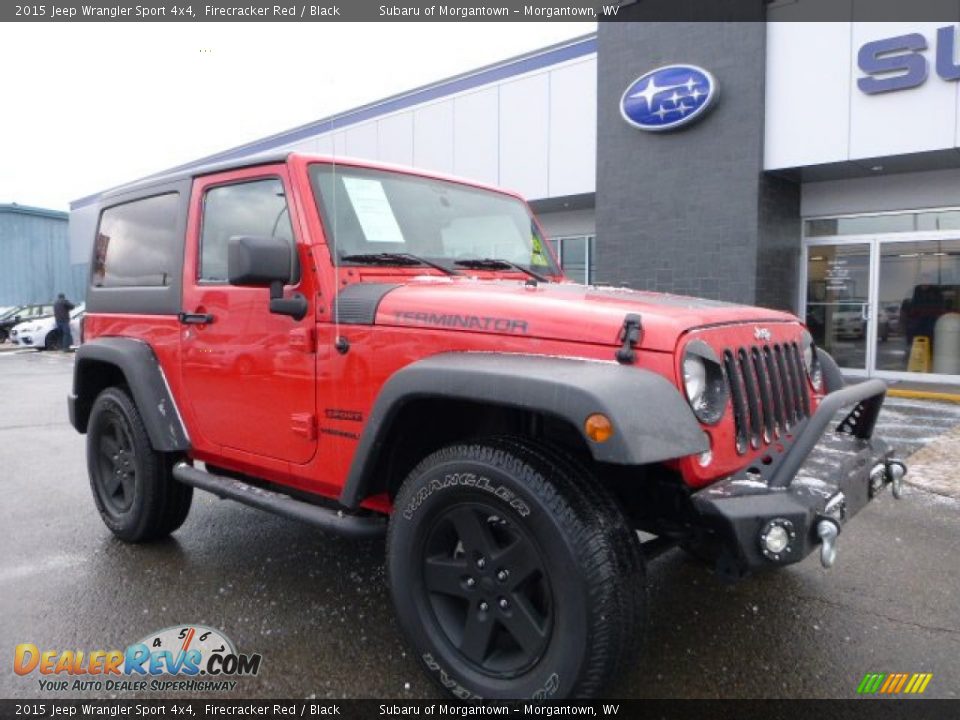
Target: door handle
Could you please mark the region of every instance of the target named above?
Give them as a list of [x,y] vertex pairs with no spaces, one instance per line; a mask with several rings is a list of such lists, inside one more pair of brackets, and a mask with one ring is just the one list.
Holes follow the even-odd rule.
[[200,313],[187,313],[181,312],[178,316],[179,322],[182,324],[189,324],[200,325],[214,323],[215,318],[212,314]]

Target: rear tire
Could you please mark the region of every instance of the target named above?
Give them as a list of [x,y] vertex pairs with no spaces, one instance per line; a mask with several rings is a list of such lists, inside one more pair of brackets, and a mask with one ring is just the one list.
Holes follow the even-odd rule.
[[180,483],[172,477],[173,456],[155,451],[151,445],[146,429],[135,403],[122,388],[110,387],[101,392],[93,404],[88,426],[87,441],[88,472],[94,499],[104,523],[118,538],[131,543],[146,542],[165,537],[182,525],[188,515],[192,500],[192,487]]
[[638,539],[619,507],[586,466],[555,449],[523,439],[501,438],[447,447],[429,456],[411,472],[397,495],[388,533],[387,564],[391,590],[400,624],[429,675],[443,688],[458,698],[541,698],[590,697],[596,695],[633,653],[645,615],[645,572]]

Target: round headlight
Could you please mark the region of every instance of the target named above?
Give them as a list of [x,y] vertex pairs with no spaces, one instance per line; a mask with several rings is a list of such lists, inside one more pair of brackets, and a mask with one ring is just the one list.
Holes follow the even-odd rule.
[[695,355],[687,355],[683,361],[683,377],[686,395],[691,405],[697,405],[702,401],[704,393],[706,389],[706,379],[707,373],[705,363],[703,359]]
[[805,368],[808,378],[816,391],[821,392],[823,385],[823,376],[813,340],[809,332],[804,332],[802,342],[802,355]]
[[703,341],[695,340],[686,347],[681,366],[685,393],[691,408],[699,421],[705,424],[715,424],[722,418],[727,404],[728,390],[722,367],[713,350]]

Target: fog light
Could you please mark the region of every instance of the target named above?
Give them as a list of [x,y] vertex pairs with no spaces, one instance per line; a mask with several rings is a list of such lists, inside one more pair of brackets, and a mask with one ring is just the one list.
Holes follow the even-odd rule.
[[777,525],[772,527],[762,539],[765,549],[771,553],[778,555],[789,545],[789,536],[786,530],[783,526]]
[[792,521],[780,518],[768,522],[761,531],[759,536],[761,549],[764,555],[769,559],[779,561],[782,556],[791,552],[791,542],[795,539],[796,535]]
[[605,442],[611,438],[614,432],[611,421],[603,414],[597,413],[591,415],[586,419],[584,427],[586,435],[592,440],[599,443]]

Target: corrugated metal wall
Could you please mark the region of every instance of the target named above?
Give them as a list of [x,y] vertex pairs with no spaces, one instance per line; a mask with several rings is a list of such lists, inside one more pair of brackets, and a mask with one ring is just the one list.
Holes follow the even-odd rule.
[[82,301],[85,296],[87,265],[71,265],[66,213],[47,213],[30,208],[21,209],[3,205],[0,209],[0,306],[52,301],[60,291],[75,302]]

